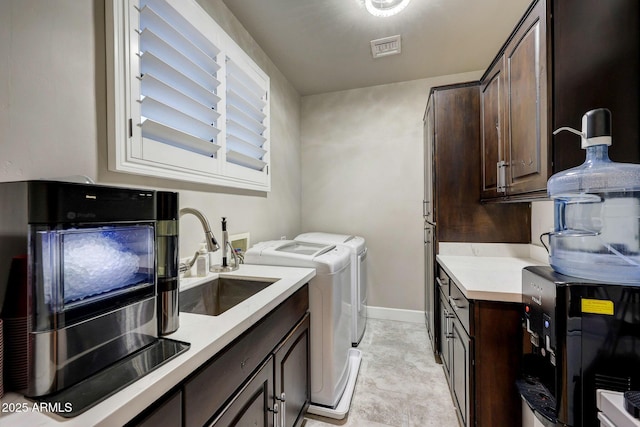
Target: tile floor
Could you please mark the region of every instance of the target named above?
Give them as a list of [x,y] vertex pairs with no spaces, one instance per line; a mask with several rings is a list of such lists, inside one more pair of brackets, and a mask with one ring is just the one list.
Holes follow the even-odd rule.
[[364,353],[348,418],[339,422],[308,418],[305,427],[329,427],[339,423],[349,427],[459,427],[451,397],[441,365],[435,363],[425,325],[421,324],[372,319],[368,319],[367,328],[359,348]]

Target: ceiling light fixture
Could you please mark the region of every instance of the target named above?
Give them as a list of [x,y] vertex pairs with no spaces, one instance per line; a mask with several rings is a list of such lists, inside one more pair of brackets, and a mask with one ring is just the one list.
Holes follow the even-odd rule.
[[365,5],[368,12],[375,16],[382,17],[386,17],[394,15],[405,9],[411,0],[365,0]]

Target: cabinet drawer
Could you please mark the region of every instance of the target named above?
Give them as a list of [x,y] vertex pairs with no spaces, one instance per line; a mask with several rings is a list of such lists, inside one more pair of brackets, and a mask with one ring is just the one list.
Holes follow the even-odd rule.
[[438,274],[436,278],[436,282],[439,289],[447,296],[448,296],[450,292],[449,287],[450,289],[450,279],[444,270],[439,264],[438,267]]
[[178,390],[168,397],[160,399],[160,402],[156,402],[150,412],[141,415],[142,419],[137,419],[127,424],[127,427],[171,427],[180,426],[182,422],[182,391]]
[[450,333],[452,321],[451,316],[452,310],[448,301],[448,295],[446,295],[442,292],[438,292],[439,304],[439,310],[440,328],[439,332],[440,336],[440,354],[445,374],[449,381],[450,369],[450,340],[451,336]]
[[277,422],[278,413],[271,410],[273,399],[272,391],[274,378],[273,357],[270,357],[232,399],[230,402],[213,422],[207,424],[207,427],[249,426],[260,427],[275,427]]
[[466,331],[468,335],[470,331],[470,304],[467,298],[463,294],[460,290],[455,283],[451,283],[450,290],[449,302],[455,314],[458,318]]
[[308,308],[308,285],[305,285],[259,322],[244,333],[218,354],[190,379],[185,384],[184,389],[185,403],[184,418],[186,427],[199,426],[203,425],[222,408],[226,401],[262,363],[290,330],[305,314]]

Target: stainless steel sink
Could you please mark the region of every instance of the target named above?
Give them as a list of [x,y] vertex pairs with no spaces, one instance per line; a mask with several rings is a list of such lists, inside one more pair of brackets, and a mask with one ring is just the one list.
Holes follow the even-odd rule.
[[189,289],[180,292],[179,297],[179,310],[183,312],[216,316],[221,314],[264,289],[279,279],[260,278],[250,279],[226,277],[220,277]]

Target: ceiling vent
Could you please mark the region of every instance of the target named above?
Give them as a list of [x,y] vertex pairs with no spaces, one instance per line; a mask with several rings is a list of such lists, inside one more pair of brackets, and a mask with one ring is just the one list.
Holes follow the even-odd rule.
[[378,58],[391,55],[400,54],[401,52],[401,35],[396,35],[392,36],[374,40],[370,41],[373,58]]

